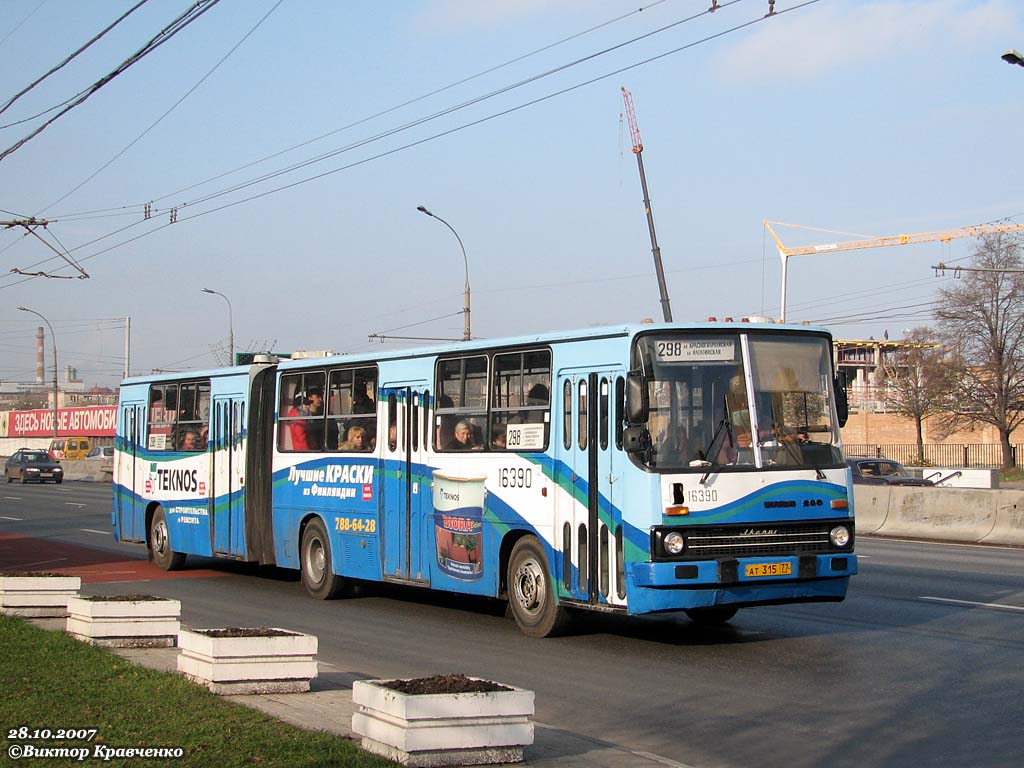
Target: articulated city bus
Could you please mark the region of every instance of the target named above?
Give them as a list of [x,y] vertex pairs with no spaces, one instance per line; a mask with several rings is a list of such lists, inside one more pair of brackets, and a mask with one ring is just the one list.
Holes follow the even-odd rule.
[[521,630],[532,637],[556,634],[576,609],[634,614],[681,610],[698,623],[728,622],[740,607],[844,599],[850,575],[856,573],[852,487],[839,442],[846,397],[835,386],[830,335],[822,329],[764,324],[708,323],[624,326],[500,340],[474,341],[410,351],[255,363],[250,366],[128,379],[121,386],[114,477],[113,528],[120,541],[145,542],[160,568],[179,569],[189,554],[237,559],[299,570],[306,592],[321,600],[341,594],[357,580],[382,581],[506,599]]

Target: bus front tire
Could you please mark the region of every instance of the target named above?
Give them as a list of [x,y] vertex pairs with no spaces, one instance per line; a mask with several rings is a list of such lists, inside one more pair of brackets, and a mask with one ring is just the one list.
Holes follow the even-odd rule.
[[714,606],[708,607],[689,609],[684,611],[691,621],[701,626],[719,626],[725,624],[736,615],[738,608],[733,606]]
[[303,586],[311,597],[322,600],[332,599],[342,594],[345,590],[345,579],[333,573],[330,544],[323,522],[319,519],[312,519],[303,531],[300,553],[300,569]]
[[150,551],[152,559],[161,570],[172,571],[181,569],[186,561],[186,555],[172,550],[165,513],[162,507],[157,507],[152,518],[150,528]]
[[565,630],[569,621],[569,611],[558,603],[546,558],[538,540],[532,536],[527,536],[516,542],[509,559],[507,586],[510,610],[512,615],[523,634],[532,637],[556,636]]

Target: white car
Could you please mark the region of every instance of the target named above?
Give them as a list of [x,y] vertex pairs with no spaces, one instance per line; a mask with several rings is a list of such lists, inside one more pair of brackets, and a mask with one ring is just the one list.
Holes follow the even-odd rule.
[[114,454],[114,446],[96,446],[90,450],[85,458],[88,460],[107,460],[112,461]]

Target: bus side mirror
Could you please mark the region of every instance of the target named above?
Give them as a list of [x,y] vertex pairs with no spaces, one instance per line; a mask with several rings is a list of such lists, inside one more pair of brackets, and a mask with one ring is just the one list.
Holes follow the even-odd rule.
[[624,451],[628,453],[641,453],[647,450],[650,446],[650,433],[645,427],[639,426],[629,426],[624,429],[622,435],[622,446]]
[[625,409],[626,421],[631,427],[644,424],[648,421],[649,407],[648,390],[646,380],[641,374],[634,372],[627,374],[625,396]]
[[848,419],[849,413],[848,398],[846,389],[847,381],[846,371],[840,371],[837,376],[834,382],[836,408],[838,423],[840,428],[844,427]]

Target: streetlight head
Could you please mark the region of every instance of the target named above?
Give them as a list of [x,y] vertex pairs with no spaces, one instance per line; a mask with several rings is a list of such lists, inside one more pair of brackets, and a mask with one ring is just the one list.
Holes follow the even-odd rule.
[[33,310],[29,310],[28,308],[22,306],[18,306],[17,309],[21,311],[27,311],[31,312]]
[[433,216],[433,215],[425,206],[421,205],[417,206],[417,210],[424,214],[429,216]]
[[1024,66],[1024,54],[1022,54],[1018,51],[1014,49],[1009,49],[1000,57],[1009,64],[1014,64],[1020,66]]
[[201,291],[206,293],[213,294],[216,292],[212,290],[207,288],[202,288]]

